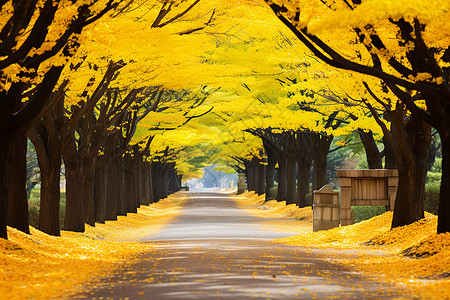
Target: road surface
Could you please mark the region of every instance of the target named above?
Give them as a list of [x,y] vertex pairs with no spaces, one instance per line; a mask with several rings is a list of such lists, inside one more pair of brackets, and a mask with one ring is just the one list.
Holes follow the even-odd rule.
[[230,195],[218,192],[207,192],[203,193],[191,193],[191,197],[185,203],[181,214],[170,224],[158,233],[146,237],[140,241],[155,244],[154,249],[142,254],[137,263],[124,266],[109,277],[103,279],[93,287],[87,287],[87,291],[74,298],[103,299],[299,299],[386,299],[400,297],[399,293],[394,286],[355,273],[331,261],[350,255],[340,252],[305,248],[273,243],[271,239],[290,235],[272,231],[267,227],[260,226],[262,219],[248,214],[236,206]]

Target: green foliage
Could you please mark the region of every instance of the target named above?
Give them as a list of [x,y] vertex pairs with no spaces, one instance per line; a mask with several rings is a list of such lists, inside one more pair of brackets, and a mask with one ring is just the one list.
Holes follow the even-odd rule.
[[437,183],[441,181],[441,176],[443,175],[439,172],[435,172],[429,171],[427,174],[427,182],[430,183]]
[[274,187],[269,189],[269,198],[272,199],[276,199],[278,187],[277,183],[275,181],[275,185]]
[[386,212],[386,210],[385,206],[352,206],[352,208],[354,216],[354,222],[357,223],[363,221],[363,220],[367,220],[371,218],[382,214]]
[[437,215],[438,211],[439,200],[440,188],[440,181],[433,181],[435,182],[430,182],[425,185],[425,190],[424,209],[428,212]]
[[[335,151],[330,152],[327,157],[327,175],[329,179],[329,186],[333,189],[339,189],[338,180],[336,174],[336,169],[354,169],[356,165],[356,162],[360,160],[360,156],[364,158],[364,155],[355,154],[358,148],[351,142],[350,144]],[[337,148],[336,142],[344,139],[346,137],[335,137],[330,148],[332,150]]]
[[442,158],[437,157],[431,169],[427,174],[427,182],[425,186],[425,191],[424,208],[427,212],[438,215],[438,211],[440,188],[442,172]]
[[441,181],[442,171],[442,158],[440,158],[436,157],[435,161],[429,172],[427,174],[427,183],[432,183],[439,182]]

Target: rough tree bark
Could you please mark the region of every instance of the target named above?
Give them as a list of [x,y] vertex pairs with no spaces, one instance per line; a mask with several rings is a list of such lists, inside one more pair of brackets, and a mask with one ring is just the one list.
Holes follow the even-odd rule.
[[442,154],[442,172],[440,192],[439,206],[438,211],[439,218],[438,219],[438,226],[437,230],[439,234],[440,233],[450,232],[450,218],[444,218],[440,216],[450,216],[450,185],[445,183],[450,182],[450,126],[448,126],[447,130],[441,130]]
[[313,164],[313,183],[312,181],[313,190],[318,190],[328,183],[327,168],[327,158],[333,138],[333,136],[329,136],[323,135],[319,133],[311,133],[311,137],[313,142],[314,163]]
[[277,161],[276,160],[276,154],[271,148],[269,144],[263,139],[263,143],[264,149],[265,152],[267,157],[266,176],[265,184],[266,188],[265,192],[266,194],[266,201],[271,200],[272,200],[274,195],[271,195],[271,191],[274,187],[276,166]]
[[[0,237],[6,239],[7,239],[7,203],[8,201],[6,183],[6,176],[0,176]],[[0,174],[6,174],[7,167],[6,167],[8,156],[9,149],[10,145],[10,141],[6,138],[0,135]]]
[[367,132],[359,128],[358,133],[364,148],[365,149],[366,157],[368,164],[368,168],[371,169],[382,169],[382,155],[377,146],[374,137],[373,139],[373,135],[372,131],[367,131]]
[[399,181],[392,225],[392,228],[412,223],[424,217],[424,205],[423,207],[427,166],[427,159],[431,135],[431,126],[421,119],[411,115],[404,129],[404,133],[396,133],[395,140],[400,149],[395,149],[398,163]]
[[277,197],[277,201],[286,201],[287,195],[287,159],[285,154],[281,154],[281,158],[278,162],[278,167],[279,165],[278,172],[278,182]]
[[45,114],[42,121],[36,124],[33,128],[29,130],[28,135],[35,147],[41,174],[40,206],[39,219],[39,229],[47,234],[60,236],[60,176],[62,157],[62,142],[58,131],[54,123],[53,114],[59,116],[60,112],[63,108],[61,100],[53,109]]
[[63,158],[65,166],[66,182],[66,205],[64,225],[65,230],[79,232],[85,232],[85,225],[83,212],[82,191],[81,166],[76,148],[75,140],[73,139],[65,144],[63,148]]
[[254,191],[255,188],[254,183],[254,175],[253,177],[254,172],[253,168],[251,166],[250,161],[246,160],[244,161],[245,171],[248,191]]
[[153,183],[152,170],[153,166],[152,162],[148,162],[146,168],[147,166],[148,179],[147,183],[148,185],[147,190],[150,204],[155,202],[155,200],[153,197]]
[[296,204],[300,207],[304,207],[312,204],[308,203],[307,204],[306,196],[309,192],[309,186],[311,171],[312,160],[307,161],[297,160],[298,172],[297,192],[296,199]]
[[95,214],[95,219],[97,223],[105,223],[106,219],[106,179],[105,166],[101,163],[96,162],[95,170],[94,187],[94,192]]
[[117,187],[119,183],[119,178],[118,169],[115,161],[110,160],[105,167],[105,181],[106,181],[105,185],[106,189],[105,214],[105,220],[117,220],[118,210],[118,194],[119,190]]
[[287,204],[296,204],[298,205],[296,197],[296,175],[297,163],[295,159],[291,157],[287,157],[287,187],[286,200]]
[[263,164],[258,162],[258,167],[257,165],[258,171],[258,178],[257,176],[258,184],[257,183],[258,188],[257,193],[260,195],[264,194],[266,191],[266,166]]
[[126,204],[127,212],[130,213],[136,213],[137,211],[137,207],[135,201],[134,189],[133,184],[134,183],[133,164],[131,156],[132,155],[128,153],[126,154],[125,155],[124,164],[124,168],[125,184],[124,188],[126,192],[127,197],[126,198]]
[[124,179],[125,174],[124,167],[124,161],[122,155],[118,160],[118,175],[119,173],[118,182],[118,196],[119,194],[118,201],[118,211],[119,215],[127,216],[127,206],[126,199],[127,195],[124,191],[125,177]]
[[27,163],[26,159],[27,145],[27,138],[25,134],[20,134],[11,142],[11,146],[7,163],[7,173],[6,180],[8,189],[7,193],[8,199],[8,213],[7,215],[8,225],[21,231],[30,234],[29,228],[28,201],[26,184],[27,178]]
[[134,191],[136,207],[139,208],[142,203],[140,202],[142,201],[141,194],[141,170],[140,166],[142,157],[138,156],[133,159],[134,165],[133,165],[134,185]]
[[95,177],[94,168],[94,160],[90,157],[85,157],[82,162],[82,169],[81,167],[82,174],[82,196],[83,208],[84,222],[92,226],[95,226],[95,215],[94,192],[94,175]]

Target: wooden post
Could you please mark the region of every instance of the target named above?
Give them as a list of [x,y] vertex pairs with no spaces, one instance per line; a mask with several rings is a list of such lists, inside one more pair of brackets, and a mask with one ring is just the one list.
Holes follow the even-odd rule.
[[393,210],[394,207],[398,183],[398,174],[397,170],[379,169],[371,169],[369,170],[337,170],[337,175],[339,178],[339,182],[341,197],[341,206],[340,210],[341,216],[341,226],[350,225],[354,223],[351,207],[355,205],[374,206],[386,206],[387,210]]
[[326,230],[334,228],[339,226],[339,212],[340,208],[339,203],[339,192],[332,190],[328,185],[324,185],[320,190],[313,192],[314,196],[313,213],[313,231]]

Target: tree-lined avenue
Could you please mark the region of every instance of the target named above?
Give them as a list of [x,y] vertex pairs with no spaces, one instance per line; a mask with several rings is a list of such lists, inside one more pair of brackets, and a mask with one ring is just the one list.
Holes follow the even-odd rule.
[[332,262],[354,255],[343,251],[323,250],[314,250],[270,242],[271,238],[290,235],[276,232],[260,223],[265,220],[249,214],[242,209],[238,208],[232,199],[233,195],[217,192],[204,193],[193,193],[185,203],[182,212],[174,221],[157,233],[142,239],[155,244],[155,248],[147,253],[142,253],[137,263],[124,266],[92,287],[87,286],[87,291],[74,298],[87,298],[138,299],[227,299],[234,297],[241,299],[321,299],[329,298],[350,299],[377,299],[397,296],[394,286],[360,275]]

